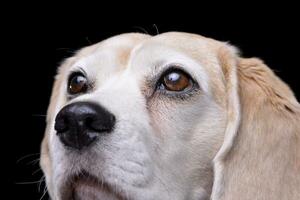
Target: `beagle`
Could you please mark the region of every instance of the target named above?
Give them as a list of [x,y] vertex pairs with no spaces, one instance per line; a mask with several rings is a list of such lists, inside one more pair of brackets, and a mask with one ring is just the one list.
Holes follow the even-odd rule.
[[93,199],[132,200],[202,200],[206,199],[219,200],[267,200],[300,200],[300,106],[289,87],[276,76],[261,60],[254,58],[245,59],[240,57],[236,48],[226,43],[189,33],[168,32],[155,36],[136,33],[124,34],[113,37],[79,51],[60,66],[56,77],[48,110],[46,132],[42,143],[40,164],[45,175],[48,190],[52,200],[89,200]]

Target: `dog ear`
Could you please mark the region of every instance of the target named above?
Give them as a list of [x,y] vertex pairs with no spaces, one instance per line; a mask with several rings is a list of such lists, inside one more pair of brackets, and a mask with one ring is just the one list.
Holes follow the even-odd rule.
[[300,199],[300,107],[292,92],[287,85],[280,80],[263,62],[256,58],[247,59],[239,58],[234,51],[228,49],[228,47],[220,50],[219,55],[219,59],[222,66],[226,84],[227,94],[228,124],[225,133],[223,144],[214,159],[214,181],[211,200],[229,200],[241,199],[245,200],[262,199],[293,199]]
[[40,165],[45,175],[48,189],[49,192],[52,191],[52,187],[49,181],[49,177],[51,177],[52,176],[51,159],[49,151],[49,133],[51,129],[52,123],[51,125],[51,121],[54,116],[54,112],[57,102],[59,98],[59,93],[61,85],[62,79],[59,77],[62,76],[58,73],[55,78],[55,79],[50,100],[50,103],[48,107],[46,121],[46,128],[45,132],[44,137],[41,144],[41,148]]
[[[51,185],[48,177],[51,177],[52,170],[51,167],[51,158],[49,152],[49,143],[48,145],[50,131],[53,125],[52,123],[53,119],[58,111],[58,107],[59,101],[64,101],[64,96],[61,91],[61,90],[65,88],[62,87],[64,78],[63,77],[67,68],[73,62],[74,58],[69,58],[58,68],[58,72],[55,78],[49,105],[48,107],[46,121],[46,129],[43,140],[41,146],[41,150],[40,165],[45,174],[47,183],[48,191],[52,191],[51,189]],[[60,104],[64,103],[65,102],[60,102]]]

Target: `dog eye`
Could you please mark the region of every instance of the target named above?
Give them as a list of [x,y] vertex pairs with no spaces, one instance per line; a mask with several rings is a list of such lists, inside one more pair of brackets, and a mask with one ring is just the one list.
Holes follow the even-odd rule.
[[88,87],[87,80],[85,76],[82,73],[76,72],[70,76],[68,84],[68,92],[71,94],[77,94],[86,92],[86,91]]
[[159,86],[159,89],[163,89],[171,91],[178,92],[186,90],[192,88],[193,84],[193,82],[189,75],[188,75],[184,72],[180,70],[174,69],[176,70],[172,70],[164,74],[162,78],[161,77],[161,82]]

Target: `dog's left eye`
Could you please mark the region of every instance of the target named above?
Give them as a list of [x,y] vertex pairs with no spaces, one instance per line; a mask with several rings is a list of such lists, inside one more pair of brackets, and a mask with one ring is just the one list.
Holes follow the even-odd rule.
[[68,92],[73,95],[76,94],[83,93],[87,91],[88,86],[86,77],[81,73],[77,72],[74,72],[70,77],[68,83]]

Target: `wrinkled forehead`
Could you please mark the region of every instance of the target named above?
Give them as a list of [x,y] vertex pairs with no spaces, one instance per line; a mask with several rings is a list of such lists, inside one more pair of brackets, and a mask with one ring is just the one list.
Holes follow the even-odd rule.
[[210,85],[212,89],[216,88],[221,91],[223,86],[222,79],[222,71],[219,63],[217,54],[220,47],[225,45],[223,43],[197,35],[185,33],[179,33],[171,32],[153,36],[135,33],[131,34],[124,34],[110,38],[99,43],[85,48],[78,52],[69,67],[74,71],[81,67],[90,74],[96,75],[99,81],[107,79],[107,78],[124,71],[130,71],[130,73],[145,74],[153,72],[153,67],[161,66],[169,62],[185,64],[185,67],[190,67],[190,71],[200,74],[203,77],[208,77],[204,84]]
[[[120,68],[120,70],[126,66],[128,62],[131,53],[134,48],[141,43],[151,36],[143,34],[135,33],[125,34],[120,35],[107,39],[92,46],[86,47],[81,50],[76,54],[70,67],[85,66],[89,66],[89,68],[93,66],[101,66],[101,68],[111,68],[116,69]],[[108,62],[111,64],[107,67]]]
[[[151,71],[151,66],[161,66],[169,63],[174,64],[182,64],[184,68],[191,68],[189,72],[196,72],[200,75],[222,80],[223,79],[223,75],[218,55],[220,48],[225,46],[224,43],[198,35],[186,33],[173,32],[169,32],[149,38],[136,46],[132,51],[128,66],[135,69],[131,71],[143,71],[146,73]],[[212,86],[215,82],[215,80],[213,80]]]
[[189,57],[194,59],[202,64],[209,72],[210,65],[218,63],[216,53],[221,44],[220,42],[197,35],[185,33],[166,33],[155,36],[151,36],[137,33],[131,33],[129,34],[124,34],[110,38],[94,45],[84,48],[76,54],[76,60],[71,64],[80,66],[93,65],[100,65],[106,61],[113,63],[114,68],[119,68],[121,65],[124,68],[130,67],[129,61],[139,58],[149,62],[156,57],[160,57],[164,56],[166,57],[174,55],[174,52],[185,54]]

